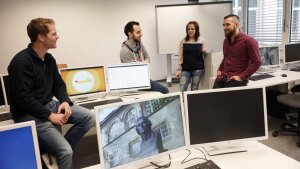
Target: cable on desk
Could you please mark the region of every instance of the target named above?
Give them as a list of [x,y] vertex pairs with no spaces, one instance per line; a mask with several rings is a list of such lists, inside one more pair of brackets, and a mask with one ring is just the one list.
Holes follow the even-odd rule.
[[201,159],[207,161],[208,161],[208,160],[204,152],[201,150],[197,148],[194,148],[200,151],[204,156],[206,158],[197,157],[190,159],[186,161],[185,160],[190,156],[191,152],[189,149],[185,149],[190,153],[181,161],[181,164],[183,164],[196,159]]
[[150,164],[154,165],[156,168],[155,169],[167,168],[171,166],[171,156],[169,153],[169,163],[168,163],[164,165],[159,165],[153,162],[150,162]]
[[105,93],[105,95],[100,98],[105,99],[107,99],[105,97],[109,94]]

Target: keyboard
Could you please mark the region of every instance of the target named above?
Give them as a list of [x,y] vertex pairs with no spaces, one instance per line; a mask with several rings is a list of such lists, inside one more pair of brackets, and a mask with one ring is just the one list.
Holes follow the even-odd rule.
[[221,169],[220,167],[216,165],[213,161],[209,160],[203,163],[200,163],[189,167],[187,168],[184,169]]
[[90,110],[94,109],[95,106],[97,106],[109,104],[120,102],[124,101],[120,98],[116,98],[114,99],[100,100],[92,102],[82,103],[78,103],[78,105],[79,105]]
[[12,116],[10,112],[3,112],[5,113],[1,113],[0,116],[0,121],[4,121],[12,119]]
[[296,66],[298,67],[294,67],[289,70],[291,71],[295,71],[300,72],[300,66]]
[[248,79],[254,81],[270,78],[275,77],[274,75],[268,74],[259,74],[257,75],[253,75]]

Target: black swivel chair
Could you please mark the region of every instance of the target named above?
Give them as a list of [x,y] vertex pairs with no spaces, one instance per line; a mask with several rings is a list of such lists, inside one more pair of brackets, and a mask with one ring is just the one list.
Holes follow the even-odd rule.
[[300,147],[300,94],[295,94],[298,92],[300,92],[300,84],[298,84],[291,89],[292,93],[290,94],[285,94],[277,96],[277,98],[278,102],[279,102],[293,110],[297,111],[297,116],[298,114],[297,121],[297,126],[289,122],[284,122],[280,125],[280,129],[273,131],[272,135],[277,138],[278,134],[288,132],[293,132],[297,134],[299,138],[299,141],[297,142],[297,146]]

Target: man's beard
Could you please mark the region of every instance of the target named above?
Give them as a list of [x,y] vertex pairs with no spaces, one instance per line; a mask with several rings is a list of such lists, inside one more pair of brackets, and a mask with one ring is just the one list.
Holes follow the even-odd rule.
[[139,38],[135,38],[134,36],[133,40],[137,43],[139,43],[141,40]]
[[225,35],[226,38],[230,38],[234,35],[235,31],[235,28],[234,30],[224,31]]

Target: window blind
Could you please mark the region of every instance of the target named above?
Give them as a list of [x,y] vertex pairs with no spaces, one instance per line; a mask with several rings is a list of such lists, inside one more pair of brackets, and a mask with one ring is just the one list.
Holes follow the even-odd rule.
[[282,28],[283,6],[283,0],[248,0],[248,31],[247,29],[248,34],[254,38],[260,43],[281,43],[282,33]]
[[290,29],[291,27],[290,34],[290,43],[293,43],[300,42],[300,12],[299,14],[300,10],[300,0],[293,0],[292,3],[292,13],[291,24],[289,25],[291,25]]

